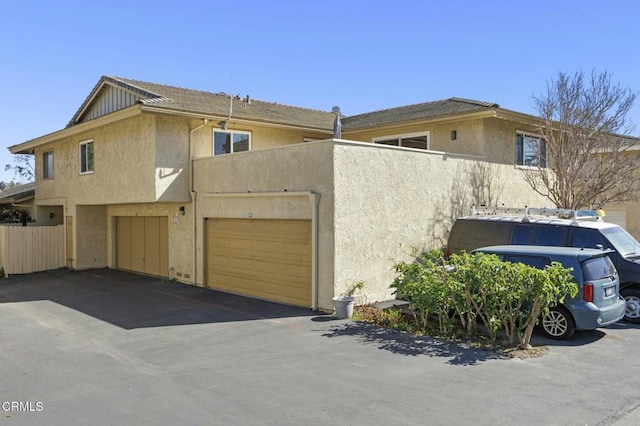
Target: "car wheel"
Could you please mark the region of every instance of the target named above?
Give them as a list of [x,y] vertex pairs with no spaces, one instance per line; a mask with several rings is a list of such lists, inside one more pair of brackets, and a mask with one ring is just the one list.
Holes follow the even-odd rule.
[[632,288],[625,288],[620,292],[624,299],[626,304],[625,309],[625,315],[623,320],[627,322],[639,324],[640,322],[640,289],[635,288],[631,287]]
[[573,318],[566,308],[559,306],[555,306],[549,310],[548,314],[543,317],[541,321],[541,329],[545,335],[553,339],[561,340],[570,338],[575,333],[575,323]]

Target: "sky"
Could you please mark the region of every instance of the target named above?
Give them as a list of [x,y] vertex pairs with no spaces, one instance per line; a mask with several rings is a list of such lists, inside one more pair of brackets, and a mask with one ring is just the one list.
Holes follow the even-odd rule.
[[[341,0],[306,1],[264,0],[155,1],[139,0],[93,2],[32,0],[21,2],[4,2],[0,7],[0,180],[13,181],[14,174],[4,171],[4,165],[14,161],[7,147],[63,129],[103,74],[212,92],[225,92],[278,103],[328,111],[337,105],[346,116],[382,109],[455,97],[460,97],[498,103],[503,108],[535,115],[532,97],[541,95],[560,72],[610,72],[613,81],[636,92],[640,91],[640,3],[635,0],[596,1],[592,0],[485,1],[479,0],[417,1]],[[640,99],[628,118],[640,125]],[[639,125],[632,134],[640,135]]]

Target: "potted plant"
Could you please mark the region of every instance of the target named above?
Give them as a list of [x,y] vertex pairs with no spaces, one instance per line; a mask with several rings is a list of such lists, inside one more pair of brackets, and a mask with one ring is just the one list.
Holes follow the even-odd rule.
[[333,298],[335,311],[335,316],[339,319],[347,319],[352,317],[355,297],[355,292],[362,289],[365,285],[364,281],[360,280],[355,283],[345,292]]

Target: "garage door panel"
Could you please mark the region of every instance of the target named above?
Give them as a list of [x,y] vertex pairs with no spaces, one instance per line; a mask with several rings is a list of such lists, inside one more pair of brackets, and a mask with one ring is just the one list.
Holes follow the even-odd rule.
[[209,286],[246,295],[302,306],[311,306],[311,221],[299,220],[225,219],[207,219],[207,281]]
[[169,267],[168,238],[168,218],[155,216],[118,216],[116,220],[116,267],[123,269],[160,276],[167,276]]
[[159,228],[159,218],[155,217],[147,217],[144,221],[144,227],[145,231],[144,240],[144,272],[148,274],[159,275],[160,267],[160,256],[159,245],[160,241]]
[[145,254],[144,251],[145,247],[144,240],[144,234],[145,230],[143,217],[131,217],[131,269],[140,272],[144,272],[144,258]]
[[116,217],[116,248],[117,252],[116,259],[116,264],[118,268],[130,270],[131,268],[131,222],[129,217]]

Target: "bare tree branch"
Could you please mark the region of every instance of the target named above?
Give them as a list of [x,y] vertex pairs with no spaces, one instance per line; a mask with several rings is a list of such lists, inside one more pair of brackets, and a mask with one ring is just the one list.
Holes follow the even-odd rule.
[[32,155],[23,154],[19,154],[14,156],[14,164],[7,164],[5,167],[5,171],[14,171],[14,179],[20,177],[24,179],[29,182],[34,181],[35,177],[35,172],[34,167],[32,163],[33,157]]
[[636,172],[640,150],[640,139],[629,135],[634,130],[627,117],[637,97],[637,93],[612,82],[608,72],[597,73],[594,69],[587,77],[582,71],[570,74],[560,72],[556,80],[547,83],[546,92],[534,98],[534,105],[541,119],[538,131],[546,142],[547,167],[523,168],[524,177],[534,191],[546,197],[558,207],[569,208],[602,207],[605,203],[631,201],[640,199],[640,173]]

